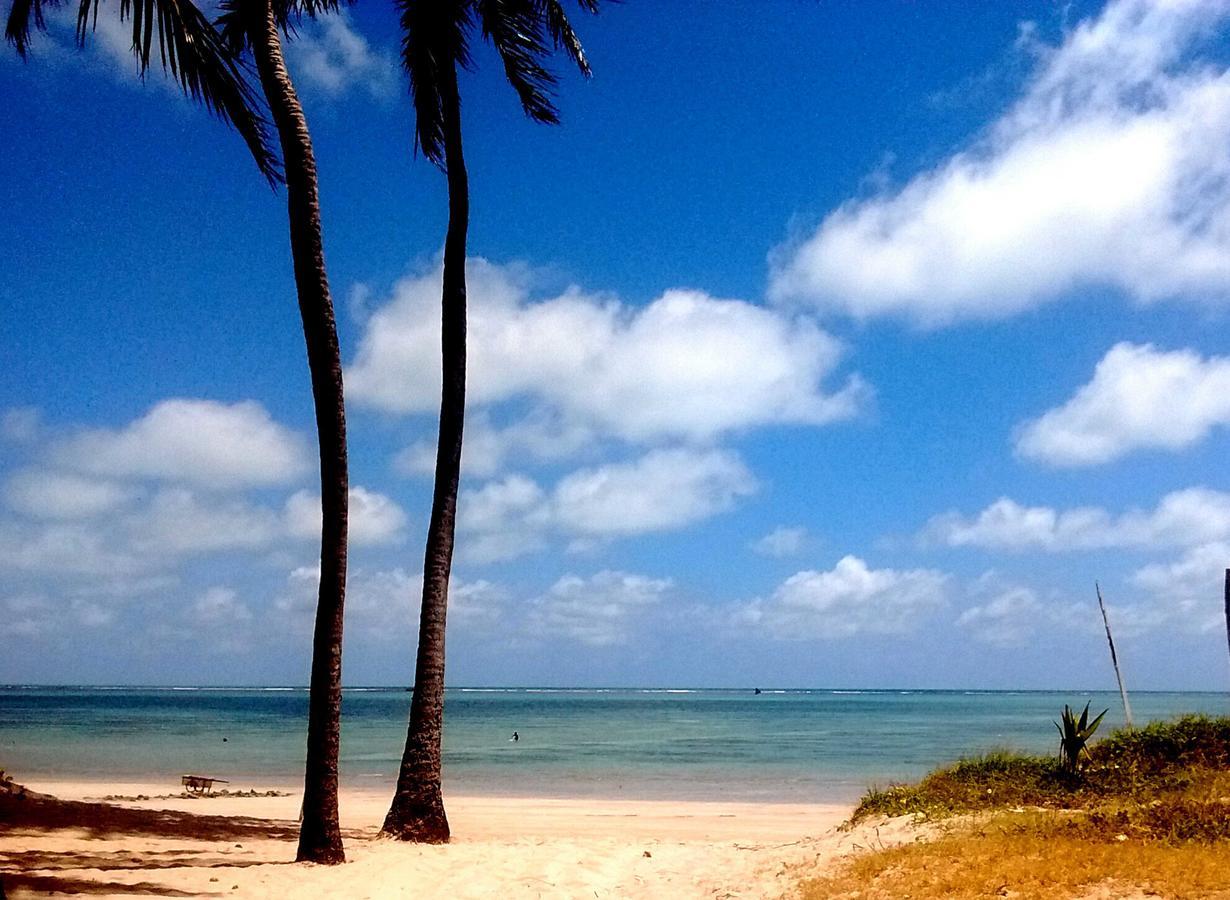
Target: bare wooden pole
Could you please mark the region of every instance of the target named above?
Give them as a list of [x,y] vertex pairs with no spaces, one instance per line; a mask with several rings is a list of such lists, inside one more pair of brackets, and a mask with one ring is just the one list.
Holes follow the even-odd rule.
[[[1116,651],[1109,623],[1105,604],[1100,589],[1100,585],[1095,580],[1095,589],[1104,624],[1111,657],[1125,713],[1126,724],[1129,729],[1133,727],[1132,713],[1117,659]],[[1227,593],[1227,612],[1230,616],[1230,593]],[[1230,569],[1227,573],[1228,592],[1230,590]]]
[[1225,614],[1227,625],[1227,636],[1228,644],[1230,644],[1230,568],[1226,568],[1225,573],[1224,604]]

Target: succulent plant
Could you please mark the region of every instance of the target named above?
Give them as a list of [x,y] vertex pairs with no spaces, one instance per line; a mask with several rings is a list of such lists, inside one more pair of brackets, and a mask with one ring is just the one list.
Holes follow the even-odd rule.
[[1061,719],[1062,723],[1054,722],[1061,735],[1060,753],[1065,769],[1074,773],[1079,769],[1082,757],[1088,754],[1087,744],[1108,710],[1103,710],[1093,721],[1088,720],[1090,703],[1087,703],[1082,713],[1078,718],[1072,708],[1065,704]]

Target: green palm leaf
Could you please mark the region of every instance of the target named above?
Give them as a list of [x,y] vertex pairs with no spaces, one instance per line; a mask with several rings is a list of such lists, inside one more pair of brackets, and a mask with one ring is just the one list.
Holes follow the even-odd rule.
[[[132,21],[132,49],[142,78],[148,70],[155,53],[164,71],[168,72],[186,95],[235,128],[245,142],[261,173],[274,185],[282,181],[280,161],[270,141],[262,102],[248,81],[249,71],[228,49],[203,12],[189,0],[119,0],[118,11],[121,22]],[[44,0],[13,0],[6,24],[6,39],[24,59],[28,53],[31,28],[45,31]],[[76,38],[83,46],[98,21],[100,0],[80,0],[77,11]]]

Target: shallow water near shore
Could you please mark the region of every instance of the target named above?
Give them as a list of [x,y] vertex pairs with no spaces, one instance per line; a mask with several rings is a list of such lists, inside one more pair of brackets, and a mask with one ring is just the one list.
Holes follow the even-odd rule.
[[[446,790],[471,795],[656,798],[819,803],[852,801],[870,784],[915,778],[956,755],[998,748],[1050,753],[1057,737],[1052,723],[1065,703],[1111,709],[1102,728],[1109,730],[1123,723],[1117,693],[851,690],[751,690],[503,688],[454,688],[447,691],[445,746]],[[236,789],[295,785],[301,777],[307,696],[305,688],[236,688],[28,687],[0,687],[0,766],[20,780],[166,781],[175,786],[181,773],[193,772],[228,779]],[[354,688],[344,691],[342,773],[346,788],[384,790],[393,783],[404,737],[410,695],[402,688]],[[1137,723],[1192,712],[1228,714],[1230,695],[1219,693],[1135,693],[1131,699]]]

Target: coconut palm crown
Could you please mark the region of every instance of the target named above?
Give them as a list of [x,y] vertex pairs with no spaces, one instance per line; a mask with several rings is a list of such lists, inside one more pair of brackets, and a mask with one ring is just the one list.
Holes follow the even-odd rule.
[[[268,124],[260,98],[248,80],[249,68],[226,50],[221,37],[202,10],[188,0],[118,0],[119,21],[132,23],[132,50],[142,78],[156,57],[189,97],[198,102],[223,121],[232,125],[244,140],[261,173],[274,186],[282,181],[280,162],[270,140]],[[29,56],[32,29],[47,31],[45,9],[59,5],[58,0],[13,0],[6,23],[5,38],[23,59]],[[100,0],[78,0],[76,34],[79,45],[84,45],[98,21]]]

